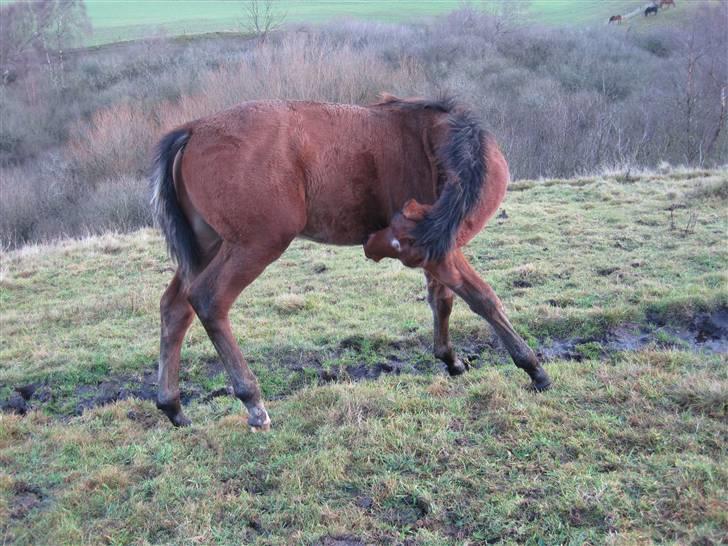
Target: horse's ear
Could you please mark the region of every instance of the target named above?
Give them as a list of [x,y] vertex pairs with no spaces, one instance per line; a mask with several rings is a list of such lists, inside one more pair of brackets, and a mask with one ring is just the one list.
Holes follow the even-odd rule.
[[415,199],[409,199],[404,205],[402,209],[402,215],[407,219],[416,222],[423,220],[431,208],[431,205],[425,205],[421,204]]

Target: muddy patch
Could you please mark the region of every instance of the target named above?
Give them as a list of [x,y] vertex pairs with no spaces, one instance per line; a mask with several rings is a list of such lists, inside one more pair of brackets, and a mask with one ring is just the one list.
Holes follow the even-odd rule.
[[272,399],[285,396],[305,385],[315,383],[321,385],[333,382],[375,380],[384,375],[417,374],[434,372],[441,367],[445,371],[445,366],[431,356],[433,348],[423,339],[417,339],[404,341],[358,336],[351,336],[343,339],[336,347],[319,351],[303,351],[295,349],[278,350],[265,359],[276,362],[278,368],[289,371],[290,386]]
[[12,492],[13,494],[10,503],[10,517],[13,519],[22,519],[32,510],[41,505],[45,497],[41,489],[31,484],[21,481],[13,483]]
[[541,344],[538,355],[545,360],[553,360],[558,359],[580,361],[586,358],[596,358],[619,352],[639,351],[646,348],[687,350],[715,354],[728,354],[728,308],[721,308],[709,313],[699,313],[683,325],[667,323],[662,316],[648,315],[646,324],[627,324],[614,328],[601,338],[590,338],[551,339]]
[[[52,384],[47,381],[26,385],[16,386],[8,398],[0,402],[0,408],[3,412],[24,415],[32,410],[43,408],[46,404],[52,404],[55,413],[68,416],[81,415],[87,410],[127,399],[155,400],[157,392],[157,369],[148,369],[139,374],[123,374],[111,375],[106,379],[93,384],[84,384],[76,386],[71,393],[53,391]],[[205,394],[199,386],[191,382],[181,382],[181,403],[186,404],[205,395],[207,401],[221,394],[217,391]]]
[[32,407],[31,402],[31,398],[35,397],[39,402],[47,402],[50,398],[50,390],[38,383],[32,383],[30,384],[16,386],[13,393],[6,400],[0,401],[0,410],[6,413],[12,413],[21,415],[25,415]]
[[144,400],[153,400],[156,396],[156,373],[149,370],[138,376],[120,376],[92,385],[83,385],[76,388],[75,395],[80,401],[76,404],[74,414],[81,415],[85,410],[130,398],[136,398]]

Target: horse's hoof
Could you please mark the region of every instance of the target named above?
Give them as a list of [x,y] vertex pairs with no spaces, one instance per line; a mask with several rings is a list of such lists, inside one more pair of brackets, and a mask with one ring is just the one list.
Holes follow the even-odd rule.
[[537,393],[544,392],[548,390],[552,387],[552,382],[549,376],[543,370],[542,373],[535,375],[532,379],[531,383],[526,387],[529,391]]
[[191,425],[191,420],[182,413],[180,413],[170,418],[171,421],[175,427],[186,427]]
[[270,421],[259,427],[254,426],[250,426],[250,429],[251,433],[263,432],[267,432],[270,431],[271,426]]
[[531,382],[527,389],[533,392],[543,392],[550,389],[552,385],[552,382],[549,376],[543,368],[539,365],[536,370],[528,374],[531,378]]
[[190,419],[186,417],[181,408],[179,399],[168,402],[157,402],[157,408],[164,412],[171,422],[176,427],[185,427],[190,425],[191,423]]
[[447,366],[448,372],[451,377],[459,376],[463,374],[467,371],[468,367],[466,363],[464,363],[461,359],[457,358],[453,364]]
[[552,385],[551,380],[542,383],[538,383],[532,382],[525,387],[530,391],[536,393],[544,392],[551,389]]
[[271,422],[270,418],[265,410],[257,408],[251,412],[248,419],[248,423],[252,433],[260,432],[265,432],[270,431],[271,426]]

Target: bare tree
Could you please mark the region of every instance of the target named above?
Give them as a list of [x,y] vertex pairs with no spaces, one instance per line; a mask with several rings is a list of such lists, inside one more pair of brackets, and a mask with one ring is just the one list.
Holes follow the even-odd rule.
[[244,18],[240,26],[246,31],[253,34],[263,42],[265,41],[270,33],[280,28],[284,22],[287,14],[277,6],[275,0],[247,0],[244,4]]
[[58,83],[62,79],[64,56],[64,50],[78,43],[79,39],[90,32],[91,28],[83,0],[37,0],[32,2],[22,1],[0,5],[0,68],[3,78],[6,82],[33,57],[42,58],[53,74],[53,80]]

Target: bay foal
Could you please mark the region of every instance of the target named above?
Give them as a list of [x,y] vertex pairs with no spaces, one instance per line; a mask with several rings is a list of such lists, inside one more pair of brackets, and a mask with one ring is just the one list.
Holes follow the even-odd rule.
[[536,390],[549,388],[551,381],[531,350],[512,327],[495,292],[476,274],[459,249],[476,235],[496,211],[505,194],[509,176],[507,164],[492,137],[482,130],[474,115],[450,99],[434,101],[386,96],[381,102],[367,107],[307,102],[253,101],[179,127],[162,138],[156,149],[152,179],[154,216],[179,267],[161,300],[161,334],[158,405],[176,426],[190,424],[180,405],[179,376],[181,343],[195,315],[200,319],[230,377],[235,394],[247,407],[252,430],[267,430],[271,424],[257,382],[233,336],[227,312],[240,293],[298,237],[339,245],[364,245],[366,254],[377,260],[387,256],[424,270],[434,321],[434,352],[454,376],[466,370],[450,344],[448,328],[454,293],[463,298],[474,312],[486,319],[500,336],[516,365],[528,373]]

